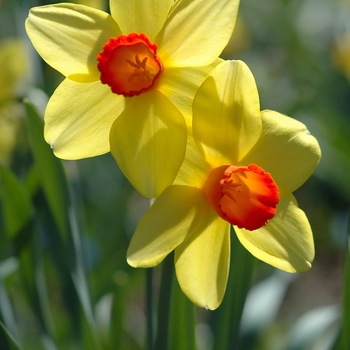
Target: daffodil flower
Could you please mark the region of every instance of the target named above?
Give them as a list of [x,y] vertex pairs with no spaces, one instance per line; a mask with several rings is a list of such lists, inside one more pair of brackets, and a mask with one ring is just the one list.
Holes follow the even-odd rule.
[[0,80],[0,162],[6,164],[10,163],[12,152],[15,146],[20,119],[23,115],[22,109],[17,99],[20,93],[19,87],[24,85],[23,81],[28,70],[28,62],[24,42],[17,38],[9,38],[0,42],[0,65],[1,69]]
[[333,59],[336,65],[341,72],[346,76],[349,81],[350,79],[350,32],[345,32],[337,38],[333,45],[332,52]]
[[12,38],[8,38],[0,42],[0,65],[1,69],[0,80],[0,104],[7,100],[15,99],[18,95],[22,80],[25,80],[25,76],[28,71],[28,61],[26,56],[25,43],[19,39],[14,37]]
[[253,76],[246,65],[239,61],[229,61],[218,65],[201,86],[194,100],[193,111],[193,137],[188,137],[188,147],[184,162],[173,185],[169,186],[156,200],[141,220],[132,238],[127,255],[128,263],[134,267],[151,267],[160,263],[170,251],[175,250],[175,266],[177,278],[184,293],[198,306],[214,309],[221,303],[225,290],[229,271],[230,247],[230,226],[232,225],[242,245],[257,258],[273,266],[288,272],[304,271],[310,269],[314,256],[313,236],[307,217],[298,206],[292,192],[301,186],[313,172],[320,158],[320,150],[317,142],[302,123],[273,111],[267,110],[260,112],[258,93]]
[[81,5],[64,3],[32,8],[26,21],[26,30],[35,48],[46,62],[66,77],[51,97],[45,112],[45,138],[59,158],[76,159],[100,155],[110,151],[126,176],[140,193],[148,197],[158,196],[168,185],[172,184],[184,158],[188,127],[191,122],[191,108],[194,95],[206,76],[220,61],[218,57],[232,34],[240,0],[176,0],[110,0],[111,15],[99,10]]

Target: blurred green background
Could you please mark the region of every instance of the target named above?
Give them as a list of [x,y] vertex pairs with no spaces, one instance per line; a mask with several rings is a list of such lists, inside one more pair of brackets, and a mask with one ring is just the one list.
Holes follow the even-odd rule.
[[[350,349],[350,271],[348,267],[348,218],[350,197],[350,0],[241,0],[238,22],[232,40],[221,56],[226,59],[243,59],[253,72],[259,89],[262,109],[273,109],[302,121],[319,141],[322,151],[322,159],[315,173],[295,194],[300,206],[306,213],[313,229],[316,249],[316,258],[310,271],[294,275],[283,273],[251,257],[238,243],[232,233],[232,263],[229,284],[223,304],[214,312],[194,308],[179,291],[174,279],[169,333],[162,334],[161,323],[157,324],[158,300],[163,297],[159,291],[161,267],[154,268],[152,284],[153,298],[146,300],[146,270],[129,268],[125,258],[128,243],[139,220],[149,205],[148,201],[135,192],[121,173],[110,154],[90,159],[63,162],[55,158],[42,136],[42,116],[48,99],[63,77],[43,62],[31,46],[24,29],[24,22],[31,7],[50,3],[36,0],[0,0],[0,349],[147,349],[147,333],[165,339],[169,349],[245,349],[311,349]],[[75,1],[108,10],[107,1]]]

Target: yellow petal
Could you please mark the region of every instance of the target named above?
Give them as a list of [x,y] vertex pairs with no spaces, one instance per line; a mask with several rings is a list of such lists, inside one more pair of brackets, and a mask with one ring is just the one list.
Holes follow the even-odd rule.
[[184,158],[187,138],[186,125],[183,116],[175,106],[159,91],[155,90],[125,100],[127,103],[124,111],[113,124],[110,135],[110,143],[111,151],[120,168],[131,183],[141,194],[149,198],[158,197],[163,190],[173,182]]
[[213,1],[203,0],[182,0],[175,3],[162,29],[157,36],[155,40],[159,46],[159,55],[162,61],[165,66],[202,66],[207,65],[214,61],[220,54],[229,41],[233,31],[238,10],[239,0],[217,0]]
[[106,153],[110,151],[109,140],[109,135],[110,129],[114,121],[124,109],[124,97],[112,93],[109,87],[98,82],[90,83],[79,83],[66,79],[60,85],[56,90],[49,101],[45,113],[45,139],[52,147],[57,157],[65,159],[77,159],[95,156]]
[[244,247],[253,255],[259,259],[275,267],[288,272],[298,272],[305,271],[311,268],[311,264],[314,258],[314,245],[312,233],[308,220],[304,212],[300,209],[294,197],[287,189],[280,187],[280,202],[277,207],[277,212],[275,217],[266,224],[268,225],[254,231],[249,231],[235,227],[236,234]]
[[278,185],[282,185],[292,191],[296,190],[299,187],[308,179],[315,169],[321,157],[321,152],[317,141],[309,132],[304,124],[296,120],[283,115],[277,112],[267,110],[262,112],[263,131],[261,137],[254,147],[245,158],[240,161],[241,165],[245,164],[255,163],[271,174]]
[[206,216],[209,205],[203,192],[195,187],[183,186],[169,186],[154,203],[141,220],[131,240],[127,254],[127,260],[130,265],[134,267],[151,267],[157,265],[190,234],[196,229]]
[[51,66],[67,77],[73,80],[83,82],[90,82],[98,80],[100,75],[97,68],[97,56],[111,36],[118,36],[120,33],[120,29],[111,16],[102,11],[82,5],[77,5],[64,3],[62,4],[51,5],[32,8],[26,21],[26,31],[33,45],[43,59]]
[[219,306],[223,298],[225,292],[229,270],[230,248],[230,224],[220,218],[211,207],[204,221],[195,232],[175,249],[175,265],[177,278],[182,290],[191,301],[198,306],[213,310]]
[[103,10],[106,8],[107,2],[106,0],[75,0],[74,2],[76,3],[85,5],[91,7]]
[[227,164],[237,164],[242,157],[247,154],[260,137],[261,131],[261,123],[259,98],[254,78],[248,67],[241,61],[225,61],[216,67],[204,82],[198,91],[195,97],[193,107],[193,133],[194,139],[199,149],[210,164],[215,167]]
[[151,41],[153,41],[156,35],[161,28],[165,21],[171,6],[173,4],[173,0],[129,0],[125,1],[115,0],[110,0],[110,7],[112,16],[119,25],[123,34],[128,34],[133,32],[146,34]]
[[199,87],[210,72],[223,60],[217,59],[210,65],[202,67],[179,67],[181,68],[173,67],[167,67],[162,73],[159,85],[157,88],[177,106],[184,116],[187,124],[189,134],[192,134],[192,106],[194,97]]
[[203,188],[208,176],[212,169],[210,165],[199,152],[194,142],[192,137],[188,135],[187,140],[187,144],[185,158],[178,173],[174,182],[174,184],[189,186],[193,186],[199,188]]

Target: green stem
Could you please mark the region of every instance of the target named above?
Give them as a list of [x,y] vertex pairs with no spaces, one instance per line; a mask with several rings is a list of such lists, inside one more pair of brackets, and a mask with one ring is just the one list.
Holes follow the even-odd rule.
[[169,341],[169,350],[191,350],[196,349],[195,332],[196,321],[195,312],[195,307],[193,303],[185,296],[175,278],[174,280],[172,289],[171,312],[170,318]]
[[158,330],[154,350],[164,350],[168,349],[169,328],[170,314],[170,306],[172,285],[174,270],[173,266],[174,262],[173,254],[170,254],[163,262],[161,281],[160,289],[159,294],[158,317]]
[[235,233],[232,228],[231,233],[231,251],[230,274],[224,300],[221,306],[215,312],[215,339],[214,350],[220,350],[224,349],[229,350],[239,349],[239,331],[241,318],[244,305],[247,294],[250,288],[253,276],[256,259],[241,245]]
[[338,350],[349,349],[350,343],[349,324],[350,326],[350,302],[349,304],[350,296],[350,211],[348,217],[348,234],[346,243],[345,258],[343,270],[343,298],[342,319],[342,323],[336,340],[334,346],[333,344],[332,350]]
[[146,304],[147,326],[147,332],[146,347],[148,350],[152,350],[153,349],[153,345],[154,339],[153,340],[154,328],[154,319],[153,315],[154,303],[153,289],[154,269],[150,268],[146,270]]

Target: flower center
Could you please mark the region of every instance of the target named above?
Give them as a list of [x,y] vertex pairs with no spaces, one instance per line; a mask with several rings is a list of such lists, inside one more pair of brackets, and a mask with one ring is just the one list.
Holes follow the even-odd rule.
[[276,207],[279,201],[279,196],[278,187],[275,183],[271,175],[255,164],[250,164],[252,165],[239,167],[231,165],[229,166],[225,165],[212,170],[204,186],[204,191],[208,200],[219,216],[233,225],[250,230],[255,230],[267,224],[268,220],[272,219],[276,212]]
[[137,95],[148,90],[152,87],[163,68],[162,64],[156,52],[157,45],[152,43],[145,34],[131,33],[127,35],[120,34],[117,38],[112,37],[103,47],[97,58],[98,62],[98,68],[101,74],[100,79],[103,84],[109,85],[114,93],[123,95],[129,97]]

